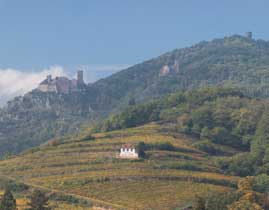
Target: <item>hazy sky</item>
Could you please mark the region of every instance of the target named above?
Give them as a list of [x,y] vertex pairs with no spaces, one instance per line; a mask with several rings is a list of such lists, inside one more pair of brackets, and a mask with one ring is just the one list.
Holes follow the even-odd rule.
[[[7,69],[19,74],[23,73],[25,77],[31,76],[33,72],[41,75],[49,69],[55,73],[54,67],[72,76],[76,68],[83,67],[86,71],[88,81],[93,81],[125,67],[151,58],[173,49],[188,46],[202,40],[207,40],[233,34],[243,34],[247,31],[253,31],[254,37],[269,40],[269,30],[268,26],[269,14],[269,0],[225,0],[221,1],[215,0],[0,0],[0,78],[5,73],[8,79]],[[1,88],[4,84],[0,82],[0,99],[1,97]],[[6,82],[5,86],[11,84]]]

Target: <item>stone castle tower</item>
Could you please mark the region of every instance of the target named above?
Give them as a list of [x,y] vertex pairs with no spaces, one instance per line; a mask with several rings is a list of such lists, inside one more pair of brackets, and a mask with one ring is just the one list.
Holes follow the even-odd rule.
[[68,94],[72,92],[75,92],[81,90],[81,88],[85,88],[85,85],[83,75],[83,71],[81,70],[80,69],[77,73],[77,79],[73,79],[71,80],[66,77],[61,76],[59,77],[52,78],[51,74],[50,76],[49,74],[46,79],[40,83],[37,89],[42,92],[52,92]]
[[84,84],[83,71],[82,70],[78,70],[77,75],[77,80],[78,84]]

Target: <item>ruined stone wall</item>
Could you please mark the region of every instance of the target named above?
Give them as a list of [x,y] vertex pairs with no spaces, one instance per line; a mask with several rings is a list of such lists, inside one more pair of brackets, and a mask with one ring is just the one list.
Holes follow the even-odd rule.
[[71,87],[71,81],[66,78],[59,78],[56,82],[57,91],[58,93],[62,93],[66,94],[70,93]]

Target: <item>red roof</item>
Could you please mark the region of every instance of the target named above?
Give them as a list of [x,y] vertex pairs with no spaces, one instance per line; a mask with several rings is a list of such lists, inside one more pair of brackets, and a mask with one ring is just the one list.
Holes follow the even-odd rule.
[[127,143],[129,144],[124,144],[123,143],[122,148],[127,149],[134,149],[136,147],[132,144]]

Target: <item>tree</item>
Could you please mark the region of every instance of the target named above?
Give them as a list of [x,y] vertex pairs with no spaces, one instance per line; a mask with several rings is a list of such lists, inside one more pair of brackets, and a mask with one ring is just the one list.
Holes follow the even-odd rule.
[[262,194],[258,193],[257,192],[253,190],[254,178],[255,177],[247,177],[243,179],[241,179],[238,183],[238,189],[237,191],[241,196],[238,201],[235,202],[230,205],[229,205],[228,209],[231,210],[263,210],[263,208],[261,206]]
[[145,155],[146,145],[144,142],[139,142],[137,146],[138,156],[141,158],[145,158],[146,154]]
[[7,189],[6,189],[1,202],[0,206],[0,210],[14,210],[18,209],[16,207],[16,201],[11,192],[8,187]]
[[51,210],[51,209],[48,205],[48,200],[49,200],[45,193],[41,192],[43,191],[38,190],[34,190],[34,191],[31,196],[30,199],[30,203],[27,204],[31,207],[27,210]]
[[213,142],[219,144],[227,145],[237,147],[235,146],[241,145],[241,141],[230,134],[230,131],[223,127],[214,127],[211,131],[210,135],[212,139]]
[[247,200],[240,200],[236,202],[231,205],[230,205],[228,209],[231,210],[263,210],[263,209],[259,204],[252,202],[251,202]]
[[192,112],[191,115],[193,124],[200,128],[206,127],[211,128],[212,126],[212,108],[211,108],[208,106],[205,105],[201,107]]
[[133,106],[136,105],[136,102],[134,98],[131,98],[128,103],[129,106]]
[[203,138],[210,138],[210,129],[209,131],[208,127],[204,127],[201,131],[200,137]]
[[269,145],[269,136],[268,132],[269,126],[269,113],[268,106],[263,112],[261,119],[258,124],[256,131],[254,140],[252,144],[251,145],[251,152],[255,157],[257,161],[257,164],[260,165],[264,162],[267,162],[268,160],[268,154],[266,154],[266,149]]
[[201,197],[197,196],[195,200],[194,207],[193,209],[196,210],[206,210],[206,208],[205,199]]
[[224,192],[220,192],[218,193],[214,192],[210,193],[206,196],[206,209],[209,210],[226,210],[228,209],[227,206],[236,201],[240,198],[240,195],[236,192],[232,190],[233,191]]

